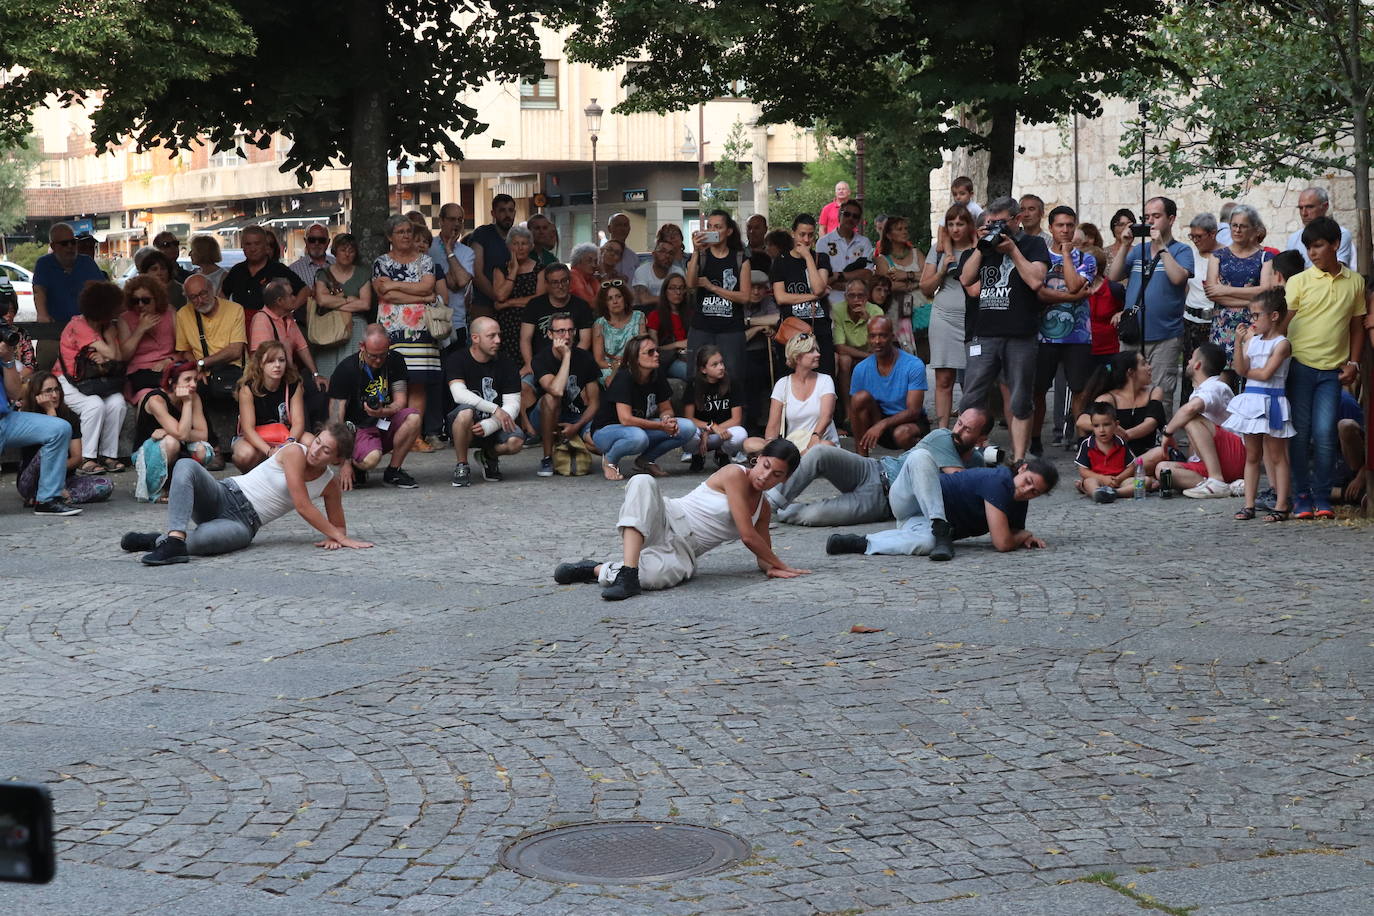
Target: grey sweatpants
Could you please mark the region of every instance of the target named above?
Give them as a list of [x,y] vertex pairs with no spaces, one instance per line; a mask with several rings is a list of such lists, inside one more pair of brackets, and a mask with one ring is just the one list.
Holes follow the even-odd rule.
[[[692,577],[696,569],[696,557],[687,536],[673,528],[664,500],[653,477],[646,473],[630,478],[617,522],[617,529],[634,528],[643,535],[644,541],[639,560],[638,573],[641,587],[647,590],[671,588]],[[602,563],[598,581],[604,586],[610,585],[624,564],[619,561]]]
[[[781,506],[776,515],[780,522],[805,526],[844,526],[883,521],[892,517],[888,508],[888,496],[883,482],[880,462],[837,447],[819,446],[809,449],[803,456],[797,470],[783,483],[770,492],[770,501]],[[826,479],[839,491],[840,495],[809,503],[794,502],[816,478]]]

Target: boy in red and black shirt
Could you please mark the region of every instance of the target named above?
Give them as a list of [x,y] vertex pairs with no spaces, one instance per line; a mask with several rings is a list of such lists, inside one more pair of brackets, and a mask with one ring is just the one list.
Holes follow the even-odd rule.
[[1091,496],[1096,502],[1107,503],[1114,501],[1119,496],[1128,497],[1132,496],[1134,468],[1126,442],[1120,434],[1115,407],[1109,402],[1099,401],[1092,404],[1088,411],[1093,432],[1081,441],[1075,461],[1080,477],[1076,487],[1080,492]]

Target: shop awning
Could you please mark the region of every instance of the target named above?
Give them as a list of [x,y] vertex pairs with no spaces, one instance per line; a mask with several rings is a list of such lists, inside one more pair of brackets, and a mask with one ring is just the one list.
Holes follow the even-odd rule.
[[236,232],[248,226],[260,222],[256,216],[242,216],[233,218],[205,227],[196,232],[211,232],[219,234],[228,234]]
[[94,230],[90,233],[98,242],[102,243],[143,236],[146,231],[144,228],[133,228],[131,229],[109,230]]
[[286,228],[302,228],[317,223],[329,225],[342,210],[338,206],[323,208],[301,208],[262,219],[262,224]]

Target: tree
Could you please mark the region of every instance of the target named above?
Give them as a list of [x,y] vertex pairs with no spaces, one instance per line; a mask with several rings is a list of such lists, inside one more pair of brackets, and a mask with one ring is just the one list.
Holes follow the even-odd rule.
[[42,160],[42,154],[33,139],[29,138],[7,148],[0,149],[0,236],[22,224],[27,215],[24,197],[24,191],[29,177]]
[[[16,0],[26,6],[46,9],[46,23],[63,27],[63,40],[52,44],[35,37],[0,62],[43,71],[25,93],[2,96],[5,117],[15,121],[14,100],[23,97],[31,104],[53,91],[66,100],[100,92],[101,105],[94,115],[93,141],[110,146],[130,136],[142,148],[187,149],[205,140],[221,151],[249,143],[265,149],[276,132],[293,142],[282,168],[308,185],[312,173],[338,161],[351,167],[354,229],[365,257],[378,253],[383,244],[380,232],[387,210],[387,164],[394,159],[433,164],[441,155],[462,159],[460,141],[488,129],[464,98],[485,81],[541,77],[543,65],[535,29],[538,16],[531,5],[508,0],[300,0],[290,3],[266,0],[98,0],[81,5],[71,0]],[[87,41],[81,29],[65,26],[63,16],[83,24],[98,15],[118,20],[95,30],[98,41]]]
[[[1161,53],[1188,81],[1162,93],[1156,86],[1134,79],[1130,88],[1149,97],[1148,123],[1169,126],[1163,136],[1148,141],[1150,175],[1167,186],[1198,177],[1210,189],[1238,197],[1249,183],[1267,180],[1309,179],[1334,173],[1352,174],[1355,181],[1360,270],[1371,270],[1369,122],[1374,101],[1374,5],[1370,0],[1237,0],[1220,3],[1186,0],[1161,23],[1155,39]],[[1138,123],[1122,136],[1120,174],[1132,170],[1139,155],[1142,129]]]
[[[931,149],[977,146],[990,149],[990,195],[1011,191],[1017,118],[1039,123],[1071,111],[1093,117],[1100,112],[1099,95],[1112,93],[1122,85],[1123,60],[1151,69],[1157,61],[1149,52],[1148,29],[1159,9],[1156,0],[1108,0],[1094,5],[1068,0],[1012,0],[975,8],[954,0],[906,3],[895,0],[800,0],[782,5],[771,0],[707,0],[697,3],[657,0],[599,5],[589,14],[580,3],[550,3],[572,30],[568,46],[573,57],[606,67],[650,54],[632,70],[635,90],[616,111],[671,111],[727,94],[734,83],[743,82],[768,122],[831,123],[842,136],[854,138],[888,122],[922,124],[921,139]],[[986,125],[982,129],[964,126],[953,113],[962,109]]]
[[700,208],[703,213],[715,209],[723,209],[736,216],[741,189],[752,181],[752,165],[749,158],[753,145],[749,139],[744,125],[738,118],[732,126],[721,148],[721,156],[714,164],[710,190],[702,190]]

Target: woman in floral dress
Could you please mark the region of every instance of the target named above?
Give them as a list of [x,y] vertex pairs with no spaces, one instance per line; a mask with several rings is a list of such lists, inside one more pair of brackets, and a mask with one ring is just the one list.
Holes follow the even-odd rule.
[[373,262],[372,287],[378,303],[378,322],[388,331],[392,349],[405,360],[408,377],[408,405],[424,415],[428,386],[442,382],[442,369],[437,344],[426,328],[425,317],[426,305],[435,302],[436,272],[431,258],[423,251],[415,249],[412,223],[403,216],[393,215],[387,219],[385,232],[391,249]]

